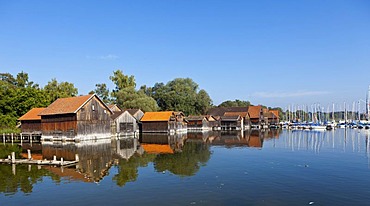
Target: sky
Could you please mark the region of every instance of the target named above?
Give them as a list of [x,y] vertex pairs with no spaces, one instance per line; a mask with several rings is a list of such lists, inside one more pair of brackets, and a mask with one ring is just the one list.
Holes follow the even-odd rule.
[[0,71],[15,75],[22,71],[28,73],[30,80],[44,86],[54,77],[59,82],[66,81],[74,84],[80,94],[86,94],[95,88],[95,84],[106,83],[111,90],[115,87],[109,78],[115,70],[122,70],[124,74],[135,76],[138,88],[142,85],[153,86],[158,82],[166,83],[176,78],[191,78],[198,84],[200,89],[206,90],[216,106],[224,101],[237,99],[268,106],[286,108],[290,105],[308,105],[319,104],[326,107],[334,103],[338,108],[360,102],[360,109],[364,108],[366,96],[370,83],[370,0],[260,0],[256,1],[242,0],[142,0],[96,1],[92,0],[80,1],[42,1],[0,0]]

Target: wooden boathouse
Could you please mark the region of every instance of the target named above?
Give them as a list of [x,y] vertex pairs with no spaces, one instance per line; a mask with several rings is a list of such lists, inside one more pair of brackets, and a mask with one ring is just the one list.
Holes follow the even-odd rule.
[[141,117],[142,131],[144,133],[180,133],[187,132],[187,123],[182,112],[167,111],[163,111],[161,112],[146,112],[142,118]]
[[209,121],[207,117],[208,116],[190,116],[186,118],[187,122],[187,130],[190,131],[205,131],[212,130],[212,126],[211,126]]
[[39,114],[41,117],[42,140],[84,140],[106,138],[111,136],[110,129],[110,117],[112,113],[105,103],[96,95],[90,95],[66,98],[60,98],[55,101]]
[[239,115],[235,116],[221,116],[221,130],[242,130],[243,126],[243,118]]
[[130,109],[122,112],[118,112],[114,113],[111,117],[111,131],[113,135],[119,135],[117,136],[124,135],[134,135],[139,133],[140,129],[140,127],[139,122],[142,117],[145,114],[139,109]]
[[[243,129],[241,130],[249,129],[250,127],[250,122],[249,107],[216,107],[214,108],[213,108],[208,111],[208,115],[211,115],[215,117],[220,117],[220,125],[221,129],[226,130],[238,130]],[[234,122],[236,123],[231,123]]]
[[41,135],[41,116],[39,116],[39,113],[43,111],[46,108],[33,108],[17,120],[20,121],[21,125],[20,127],[23,134],[28,134]]
[[251,127],[254,128],[262,128],[264,124],[264,122],[263,109],[261,105],[257,105],[259,106],[249,106],[248,111],[250,117]]

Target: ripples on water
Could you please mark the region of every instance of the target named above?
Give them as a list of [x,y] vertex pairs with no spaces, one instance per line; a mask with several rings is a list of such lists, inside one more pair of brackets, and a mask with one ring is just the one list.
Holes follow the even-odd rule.
[[227,133],[214,132],[204,133],[189,133],[185,135],[144,135],[140,139],[128,138],[117,140],[102,140],[93,142],[69,143],[43,143],[41,153],[44,159],[52,159],[55,154],[58,158],[62,157],[66,160],[73,160],[78,153],[81,161],[74,167],[65,168],[22,165],[0,165],[0,205],[18,205],[22,204],[35,205],[63,205],[67,204],[82,205],[110,204],[157,205],[322,205],[368,205],[370,198],[370,153],[369,130],[339,129],[331,131],[292,131],[284,130],[254,131]]

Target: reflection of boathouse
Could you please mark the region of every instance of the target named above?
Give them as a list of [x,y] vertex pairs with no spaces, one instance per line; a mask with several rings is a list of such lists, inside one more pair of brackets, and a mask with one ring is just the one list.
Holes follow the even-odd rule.
[[41,117],[42,139],[58,140],[62,139],[79,140],[97,139],[110,137],[110,117],[112,113],[105,103],[101,101],[99,97],[94,94],[84,96],[65,98],[60,98],[55,101],[39,114]]
[[117,140],[116,141],[116,152],[115,152],[119,157],[124,159],[127,160],[131,157],[137,152],[140,154],[144,153],[143,152],[143,150],[139,143],[138,139],[136,138],[125,138]]
[[172,153],[181,151],[184,144],[184,142],[186,138],[186,134],[167,135],[163,134],[142,134],[141,138],[140,139],[141,146],[142,146],[145,152],[157,154],[168,153],[172,154]]
[[90,181],[99,182],[102,178],[108,174],[108,171],[113,163],[113,154],[111,140],[106,138],[105,140],[91,141],[84,141],[80,143],[67,143],[59,144],[61,143],[44,142],[42,145],[42,152],[43,158],[48,159],[53,159],[54,154],[59,160],[62,156],[64,160],[75,160],[75,154],[79,154],[79,161],[77,165],[78,171],[83,174]]

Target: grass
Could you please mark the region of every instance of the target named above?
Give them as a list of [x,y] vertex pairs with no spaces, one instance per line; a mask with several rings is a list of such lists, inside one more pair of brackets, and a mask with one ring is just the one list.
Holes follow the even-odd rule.
[[0,129],[0,134],[7,133],[13,133],[17,134],[21,133],[21,130],[18,128],[6,128],[4,129]]

